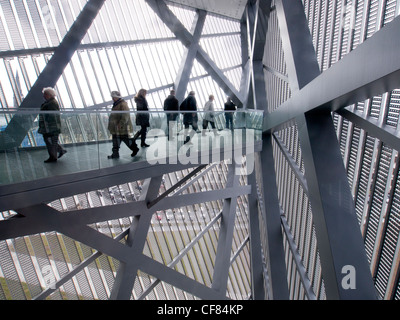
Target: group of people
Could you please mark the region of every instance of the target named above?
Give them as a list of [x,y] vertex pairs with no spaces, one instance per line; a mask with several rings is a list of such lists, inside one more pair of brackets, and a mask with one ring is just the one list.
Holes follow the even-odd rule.
[[[183,122],[185,130],[185,139],[184,143],[190,143],[191,138],[198,130],[198,124],[197,103],[194,91],[190,91],[188,96],[184,99],[180,105],[178,100],[175,96],[175,90],[171,90],[170,94],[164,102],[164,111],[166,111],[167,119],[167,134],[169,138],[169,129],[175,127],[169,123],[175,121],[179,115],[178,111],[183,113]],[[203,130],[201,135],[205,135],[205,131],[208,127],[210,125],[215,135],[218,135],[215,123],[214,95],[209,95],[209,99],[204,106],[204,114],[202,126]],[[232,101],[231,97],[228,97],[224,107],[225,112],[226,124],[226,128],[233,130],[233,113],[236,109],[235,105]],[[187,134],[190,125],[192,128],[191,135]],[[172,113],[167,111],[174,111]]]
[[[122,97],[119,91],[112,91],[111,95],[113,102],[112,111],[109,117],[108,129],[112,137],[112,154],[107,157],[110,159],[118,159],[120,146],[123,141],[132,152],[130,156],[134,157],[139,151],[136,141],[140,136],[141,142],[141,147],[150,147],[146,142],[147,129],[150,127],[150,119],[148,103],[146,99],[147,89],[140,89],[134,98],[137,110],[136,123],[140,128],[132,138],[133,127],[127,102]],[[163,107],[167,117],[167,134],[168,138],[174,135],[168,131],[176,126],[170,123],[176,121],[180,112],[183,112],[183,122],[185,130],[185,139],[184,143],[190,143],[191,138],[198,130],[198,126],[197,103],[194,91],[190,91],[188,96],[179,104],[178,100],[175,96],[175,90],[171,90],[169,96],[165,99]],[[43,135],[49,157],[44,163],[55,162],[67,152],[59,143],[59,135],[61,132],[61,118],[59,113],[55,112],[48,113],[40,113],[39,118],[39,127],[38,132]],[[218,135],[215,123],[214,95],[210,95],[204,107],[204,114],[202,126],[204,135],[207,128],[210,124],[216,136]],[[41,107],[40,111],[59,111],[60,109],[56,98],[56,91],[52,88],[44,88],[42,92],[45,100]],[[233,112],[237,108],[229,96],[224,106],[225,114],[226,128],[233,130]],[[192,129],[189,135],[188,132],[190,125]]]

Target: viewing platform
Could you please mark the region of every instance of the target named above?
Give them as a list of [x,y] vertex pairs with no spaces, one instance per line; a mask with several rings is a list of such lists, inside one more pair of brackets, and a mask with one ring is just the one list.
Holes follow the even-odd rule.
[[[172,129],[171,136],[166,136],[167,122],[165,112],[150,112],[150,128],[148,128],[146,142],[150,147],[141,147],[140,138],[135,141],[139,149],[135,156],[131,156],[132,152],[122,141],[118,159],[108,159],[112,149],[111,135],[106,131],[110,112],[80,111],[61,111],[62,131],[59,142],[68,151],[57,162],[45,163],[48,153],[41,134],[37,133],[39,112],[34,113],[25,111],[3,114],[3,118],[19,117],[24,125],[30,122],[34,124],[18,146],[12,146],[12,136],[7,135],[6,126],[1,130],[0,159],[0,188],[2,208],[6,210],[3,200],[12,201],[6,197],[30,190],[75,182],[84,179],[89,181],[99,175],[111,175],[137,172],[135,178],[140,179],[139,172],[145,170],[157,171],[158,166],[171,165],[171,170],[178,170],[182,167],[193,167],[228,160],[242,163],[242,155],[261,151],[262,122],[263,123],[262,113],[255,110],[234,112],[234,130],[226,129],[224,112],[218,112],[215,117],[216,131],[209,126],[206,130],[202,128],[204,112],[198,112],[198,129],[195,133],[191,126],[186,133],[180,113],[176,122],[171,124]],[[136,112],[130,112],[134,135],[140,127],[135,125]],[[186,134],[192,136],[189,143],[185,143]],[[248,171],[253,169],[252,163],[248,161]]]

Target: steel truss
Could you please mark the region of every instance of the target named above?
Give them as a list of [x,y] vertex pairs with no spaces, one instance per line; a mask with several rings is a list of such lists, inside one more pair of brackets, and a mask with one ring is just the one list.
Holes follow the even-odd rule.
[[[248,245],[251,258],[251,299],[289,299],[294,285],[288,279],[289,261],[288,254],[292,257],[307,299],[313,300],[325,296],[329,299],[376,299],[376,294],[356,214],[352,195],[332,119],[332,111],[337,113],[398,151],[400,139],[394,129],[361,112],[347,106],[400,87],[399,42],[394,41],[400,29],[400,19],[396,18],[384,28],[324,72],[320,71],[302,0],[249,1],[242,24],[248,28],[242,35],[243,52],[250,53],[243,56],[243,74],[241,91],[237,92],[231,83],[198,44],[207,12],[197,11],[192,34],[187,31],[162,0],[145,0],[148,4],[187,49],[175,85],[181,99],[186,90],[193,62],[196,58],[217,83],[243,107],[265,110],[263,144],[256,148],[256,171],[247,177],[247,184],[240,184],[241,176],[236,174],[239,165],[232,163],[228,165],[225,189],[179,195],[210,167],[197,167],[193,174],[179,181],[164,193],[159,193],[163,176],[168,173],[189,168],[182,165],[166,165],[143,169],[137,167],[113,168],[94,173],[85,173],[84,178],[71,175],[58,181],[49,178],[41,189],[34,189],[33,183],[22,186],[11,186],[0,198],[0,210],[15,210],[20,216],[0,222],[0,241],[36,233],[42,233],[55,230],[92,248],[95,252],[49,288],[37,295],[35,299],[44,299],[102,255],[113,257],[121,263],[115,273],[115,282],[109,294],[110,299],[130,299],[140,271],[155,278],[137,298],[145,299],[159,283],[167,283],[200,299],[226,299],[230,269],[236,257]],[[143,254],[152,216],[157,210],[204,203],[216,200],[223,200],[222,210],[168,263],[164,264]],[[296,203],[307,202],[307,212],[311,209],[315,236],[318,250],[313,259],[320,260],[321,270],[317,280],[310,278],[310,269],[303,257],[303,243],[296,243],[295,230],[291,230],[291,219],[301,219],[282,205],[282,197],[299,197],[287,193],[281,181],[281,168],[275,168],[280,159],[286,163],[307,200],[298,198]],[[43,203],[98,187],[114,185],[134,180],[145,179],[140,197],[136,202],[113,205],[112,212],[108,206],[64,212],[60,212]],[[217,225],[219,230],[211,285],[206,285],[175,269],[178,263],[202,238],[205,234]],[[281,43],[287,74],[264,65],[266,45],[273,19],[278,23]],[[232,255],[232,244],[238,196],[248,196],[249,234]],[[275,110],[269,110],[268,104],[274,97],[270,97],[265,72],[288,82],[291,92]],[[127,217],[132,217],[130,227],[111,239],[87,225],[92,223]],[[350,290],[343,287],[343,269],[347,266],[355,267],[357,288]],[[302,160],[300,162],[291,145],[286,145],[285,136],[295,127]],[[94,12],[82,14],[78,19],[90,24],[96,16]],[[70,60],[60,53],[61,49],[54,52],[53,60],[62,59],[64,67]],[[52,71],[53,84],[62,73],[62,64],[57,72]],[[90,0],[90,3],[99,11],[104,1]],[[399,160],[392,156],[391,169],[398,168]],[[390,275],[393,281],[399,277],[399,267]],[[42,85],[48,69],[38,79],[38,86]],[[78,30],[71,29],[68,36],[78,36]],[[37,105],[38,96],[32,93],[33,105]],[[84,27],[80,32],[80,39],[86,34]],[[75,38],[75,50],[80,42]]]

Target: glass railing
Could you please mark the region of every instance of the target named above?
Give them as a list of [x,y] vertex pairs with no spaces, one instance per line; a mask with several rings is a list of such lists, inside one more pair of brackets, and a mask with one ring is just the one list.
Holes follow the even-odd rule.
[[[162,163],[171,159],[178,162],[180,154],[186,154],[189,149],[194,153],[218,147],[223,148],[237,148],[239,144],[249,144],[261,138],[263,119],[263,112],[255,110],[240,110],[233,112],[215,111],[212,117],[205,112],[197,112],[191,116],[186,116],[181,112],[168,113],[176,116],[175,121],[167,122],[167,113],[158,111],[140,112],[122,112],[75,110],[64,110],[59,112],[19,111],[0,111],[0,184],[8,184],[79,172],[104,168],[137,161],[147,161],[151,164]],[[121,139],[117,158],[113,149],[113,137],[109,129],[110,120],[114,118],[124,118],[129,129],[120,128],[119,135],[127,135],[127,144]],[[145,143],[149,146],[142,146],[140,137],[134,136],[142,128],[137,123],[144,113],[148,120]],[[188,117],[194,119],[187,130],[184,121]],[[57,157],[57,161],[43,162],[51,158],[51,153]],[[135,141],[138,148],[135,151],[131,141]],[[59,132],[58,141],[54,139],[55,133]],[[61,146],[57,149],[57,143]]]

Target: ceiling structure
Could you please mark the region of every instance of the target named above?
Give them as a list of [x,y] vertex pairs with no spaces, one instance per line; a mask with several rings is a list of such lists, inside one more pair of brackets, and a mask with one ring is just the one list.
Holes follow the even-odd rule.
[[248,1],[246,0],[221,0],[217,1],[209,0],[172,0],[168,1],[171,2],[190,7],[203,10],[220,15],[240,20],[242,17]]

